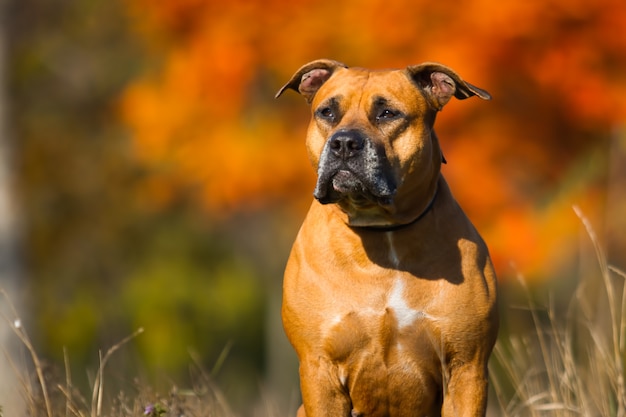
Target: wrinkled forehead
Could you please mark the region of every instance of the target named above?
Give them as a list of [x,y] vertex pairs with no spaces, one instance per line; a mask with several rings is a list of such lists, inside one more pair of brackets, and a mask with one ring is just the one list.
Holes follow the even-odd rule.
[[312,103],[313,108],[329,99],[334,98],[342,102],[348,102],[352,105],[359,103],[366,106],[382,98],[389,101],[406,103],[408,105],[414,105],[419,96],[417,89],[403,70],[394,70],[374,71],[358,68],[341,68],[334,73],[332,77],[319,89]]

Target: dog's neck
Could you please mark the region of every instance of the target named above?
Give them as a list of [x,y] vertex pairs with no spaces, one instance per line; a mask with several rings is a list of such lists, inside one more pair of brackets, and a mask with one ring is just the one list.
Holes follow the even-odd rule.
[[387,232],[397,231],[401,229],[407,228],[419,222],[432,208],[438,195],[439,187],[436,187],[434,192],[430,200],[423,210],[414,219],[409,221],[410,222],[386,225],[382,225],[378,226],[377,225],[367,226],[349,226],[351,227],[361,229],[366,229],[374,231]]
[[414,194],[422,197],[415,198],[411,204],[404,203],[401,212],[398,206],[394,204],[387,207],[380,206],[376,206],[348,212],[338,204],[331,204],[323,205],[331,216],[344,223],[355,231],[361,230],[386,232],[406,229],[420,222],[426,215],[430,213],[437,199],[441,194],[441,190],[446,188],[442,175],[438,175],[438,180],[428,186],[428,189]]

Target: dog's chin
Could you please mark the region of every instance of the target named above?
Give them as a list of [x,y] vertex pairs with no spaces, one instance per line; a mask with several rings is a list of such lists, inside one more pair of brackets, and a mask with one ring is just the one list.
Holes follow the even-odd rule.
[[349,171],[345,170],[340,170],[333,176],[330,182],[330,187],[332,190],[340,195],[356,195],[365,193],[366,189],[362,181],[359,180],[354,174]]
[[382,193],[378,193],[370,188],[352,172],[345,170],[339,170],[333,175],[329,176],[324,179],[320,178],[318,182],[314,196],[321,204],[329,204],[349,201],[351,206],[365,208],[375,206],[387,206],[392,204],[393,196]]

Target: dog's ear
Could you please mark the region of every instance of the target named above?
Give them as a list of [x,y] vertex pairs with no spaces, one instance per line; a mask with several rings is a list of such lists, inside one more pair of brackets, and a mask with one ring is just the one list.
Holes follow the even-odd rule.
[[453,70],[443,65],[429,62],[414,66],[409,66],[406,70],[409,76],[426,95],[434,109],[439,111],[453,96],[461,100],[468,98],[472,96],[477,96],[485,100],[491,100],[490,94],[486,91],[462,80],[460,76]]
[[318,89],[327,81],[337,68],[348,68],[345,64],[336,61],[325,59],[321,59],[308,63],[301,67],[283,87],[279,90],[275,96],[277,98],[287,89],[292,89],[304,96],[308,103],[310,103]]

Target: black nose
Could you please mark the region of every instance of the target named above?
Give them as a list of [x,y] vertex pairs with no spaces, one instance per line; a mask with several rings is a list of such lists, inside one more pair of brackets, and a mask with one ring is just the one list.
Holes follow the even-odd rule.
[[361,132],[354,130],[349,130],[345,131],[337,131],[329,140],[329,147],[331,152],[339,159],[346,160],[359,154],[364,149],[365,140]]

